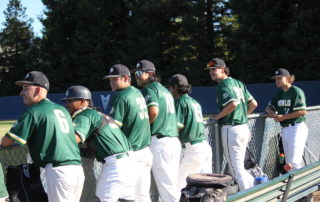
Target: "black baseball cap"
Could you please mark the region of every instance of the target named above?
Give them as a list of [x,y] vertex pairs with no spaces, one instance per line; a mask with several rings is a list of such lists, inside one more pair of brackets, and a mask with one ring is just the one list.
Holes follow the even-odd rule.
[[16,81],[15,84],[19,86],[21,86],[25,84],[28,84],[42,87],[48,90],[49,90],[49,82],[45,74],[39,71],[31,71],[25,76],[24,80],[20,81]]
[[207,63],[207,67],[204,69],[217,68],[226,67],[226,65],[224,61],[222,59],[218,58],[214,58],[212,59]]
[[172,86],[174,85],[181,86],[185,86],[189,85],[188,82],[187,78],[183,75],[179,74],[177,74],[173,75],[169,80],[169,84]]
[[114,77],[127,76],[131,76],[129,69],[124,65],[120,64],[116,64],[114,65],[110,68],[109,75],[105,76],[103,79],[113,78]]
[[284,68],[280,68],[276,70],[274,76],[270,78],[274,79],[275,77],[284,76],[290,76],[290,74],[288,70]]
[[150,61],[146,60],[142,60],[138,62],[136,66],[136,70],[135,68],[136,71],[140,70],[145,71],[154,71],[156,70],[154,64]]

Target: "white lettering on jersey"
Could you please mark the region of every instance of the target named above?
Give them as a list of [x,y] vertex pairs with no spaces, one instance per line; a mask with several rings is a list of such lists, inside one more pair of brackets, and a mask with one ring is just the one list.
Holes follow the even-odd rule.
[[139,107],[140,110],[139,115],[140,119],[145,119],[149,118],[147,110],[147,108],[145,100],[143,97],[138,97],[140,98],[136,98],[136,102]]
[[242,100],[243,104],[245,101],[243,93],[243,90],[239,87],[234,87],[233,89],[235,93],[237,98],[237,102],[240,103]]
[[201,109],[200,105],[196,103],[192,103],[193,108],[194,108],[196,120],[198,122],[203,122],[202,110]]
[[278,100],[278,106],[285,107],[290,107],[291,105],[291,100]]
[[104,96],[105,95],[100,95],[102,101],[103,109],[105,112],[106,110],[107,109],[110,97],[110,95]]
[[60,128],[63,133],[69,133],[70,129],[69,128],[68,122],[63,111],[62,111],[58,109],[54,109],[53,111],[58,121]]
[[164,94],[166,102],[167,112],[168,113],[175,113],[174,102],[173,98],[172,98],[171,94],[165,93]]

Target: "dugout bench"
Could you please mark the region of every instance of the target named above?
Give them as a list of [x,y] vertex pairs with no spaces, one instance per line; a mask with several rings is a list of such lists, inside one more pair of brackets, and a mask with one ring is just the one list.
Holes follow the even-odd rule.
[[255,201],[259,202],[270,201],[292,202],[302,198],[303,197],[308,196],[310,202],[310,194],[318,190],[320,181],[320,161],[314,163],[295,171],[293,171],[262,184],[255,186],[250,189],[243,191],[236,193],[238,194],[228,196],[227,202],[244,201]]

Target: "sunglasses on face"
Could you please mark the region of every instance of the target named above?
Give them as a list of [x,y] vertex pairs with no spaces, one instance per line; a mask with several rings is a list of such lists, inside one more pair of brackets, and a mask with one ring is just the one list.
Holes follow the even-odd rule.
[[149,70],[137,70],[135,73],[135,74],[137,77],[141,77],[142,76],[144,72],[153,72]]

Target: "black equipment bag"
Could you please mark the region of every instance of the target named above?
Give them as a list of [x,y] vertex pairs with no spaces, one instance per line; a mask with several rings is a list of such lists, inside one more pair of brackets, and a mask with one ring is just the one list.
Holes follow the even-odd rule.
[[47,202],[48,198],[46,193],[43,187],[40,177],[40,168],[32,164],[23,164],[18,166],[10,166],[7,168],[6,183],[7,189],[9,194],[9,198],[10,202]]
[[282,137],[279,133],[277,136],[278,140],[278,161],[277,165],[279,173],[283,174],[287,173],[284,168],[285,163],[286,165],[285,160],[285,156],[284,158],[281,163],[280,160],[280,154],[284,154],[283,144]]
[[227,194],[235,193],[239,189],[231,187],[234,185],[234,181],[232,177],[228,175],[214,174],[193,174],[188,176],[187,181],[187,187],[181,190],[181,195],[180,202],[219,202],[226,201]]

